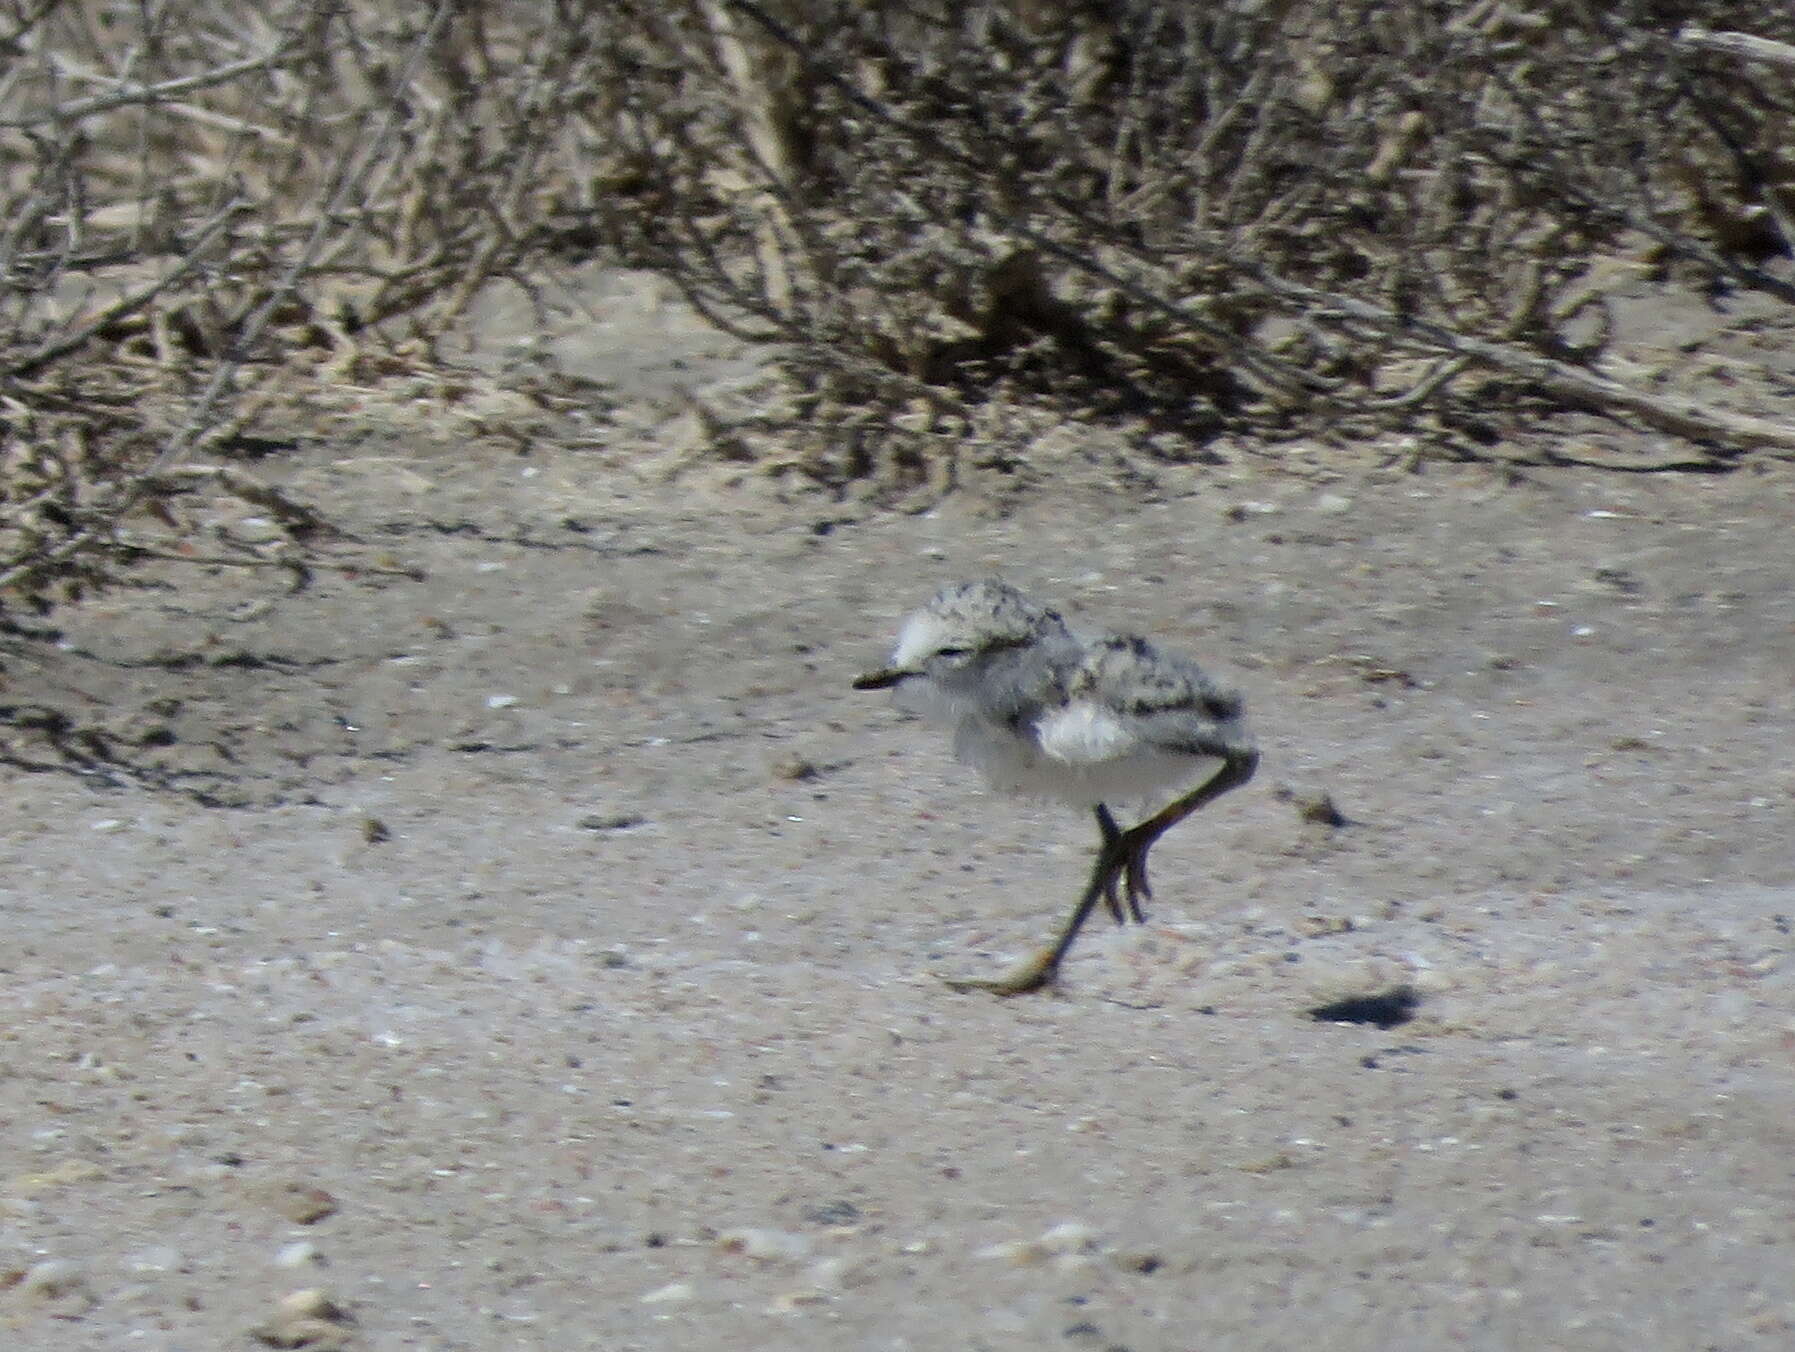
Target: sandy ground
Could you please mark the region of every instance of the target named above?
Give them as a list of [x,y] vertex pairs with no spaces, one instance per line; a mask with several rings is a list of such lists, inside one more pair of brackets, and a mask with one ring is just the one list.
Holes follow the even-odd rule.
[[[290,597],[239,573],[102,599],[65,617],[65,647],[7,657],[7,701],[58,708],[138,767],[140,782],[11,769],[0,816],[7,942],[0,969],[0,1340],[18,1349],[216,1349],[277,1343],[374,1349],[615,1349],[1784,1348],[1795,1342],[1795,767],[1788,756],[1795,632],[1795,474],[1776,466],[1719,477],[1453,471],[1285,475],[1249,461],[1194,469],[1142,502],[1080,483],[993,520],[968,499],[923,516],[845,516],[631,473],[619,448],[497,454],[439,438],[311,447],[264,470],[429,579],[330,576]],[[950,991],[936,975],[994,972],[1050,935],[1082,882],[1095,830],[1067,813],[985,795],[933,732],[847,684],[883,656],[900,615],[945,581],[997,572],[1095,622],[1150,631],[1243,686],[1266,755],[1259,779],[1170,834],[1154,854],[1157,903],[1145,929],[1092,928],[1056,993],[1008,1001]],[[739,360],[693,335],[649,343],[589,333],[606,363]],[[1400,1027],[1316,1021],[1318,1003],[1409,988],[1419,1001]],[[1324,791],[1350,824],[1305,822],[1299,804]]]

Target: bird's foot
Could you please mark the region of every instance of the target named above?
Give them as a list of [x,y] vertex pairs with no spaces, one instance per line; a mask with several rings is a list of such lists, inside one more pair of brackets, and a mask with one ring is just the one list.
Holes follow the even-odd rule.
[[1144,903],[1153,897],[1146,875],[1145,850],[1136,853],[1119,856],[1103,881],[1101,896],[1107,910],[1118,926],[1132,920],[1136,924],[1145,923]]
[[966,978],[940,977],[951,989],[962,992],[983,991],[1006,997],[1037,992],[1052,986],[1057,978],[1058,960],[1052,948],[1042,948],[1002,975],[991,978]]
[[[1128,919],[1128,913],[1124,908],[1120,886],[1123,872],[1118,868],[1109,874],[1103,887],[1102,898],[1106,908],[1117,925],[1124,925]],[[1131,899],[1129,905],[1138,912]]]
[[1125,883],[1124,889],[1131,918],[1137,923],[1145,923],[1144,903],[1153,899],[1147,872],[1147,855],[1152,841],[1147,841],[1138,847],[1129,850],[1125,856],[1122,871]]

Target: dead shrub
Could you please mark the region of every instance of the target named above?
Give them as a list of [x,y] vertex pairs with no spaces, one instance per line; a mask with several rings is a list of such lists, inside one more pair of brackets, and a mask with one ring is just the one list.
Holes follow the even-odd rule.
[[[1795,16],[1778,0],[1486,0],[1468,5],[1278,0],[842,4],[837,0],[373,4],[46,0],[0,14],[0,620],[53,607],[150,556],[283,569],[299,580],[337,544],[327,524],[228,461],[278,449],[372,389],[407,382],[427,399],[453,396],[437,342],[495,278],[533,287],[548,260],[600,247],[664,273],[721,326],[779,344],[778,380],[737,405],[694,409],[709,450],[812,489],[934,496],[967,475],[1026,477],[1032,451],[1079,420],[1102,419],[1155,457],[1200,458],[1215,439],[1426,430],[1437,444],[1473,454],[1520,418],[1576,405],[1697,437],[1710,460],[1792,441],[1789,428],[1661,391],[1607,362],[1610,298],[1623,286],[1747,288],[1788,301]],[[281,531],[191,538],[184,495],[234,495]]]
[[[1568,407],[1592,408],[1700,440],[1721,458],[1753,446],[1795,447],[1790,428],[1653,391],[1604,367],[1611,295],[1624,287],[1749,288],[1789,302],[1795,289],[1764,261],[1795,245],[1793,12],[1778,0],[1490,0],[1468,5],[1282,0],[1196,5],[1157,0],[1051,4],[1028,0],[850,5],[823,0],[703,0],[656,6],[624,1],[610,59],[604,188],[591,207],[625,257],[663,271],[720,323],[785,345],[783,405],[740,418],[713,409],[732,456],[746,443],[782,471],[839,492],[869,483],[885,494],[938,490],[1000,425],[1024,439],[1069,416],[1131,427],[1155,455],[1198,455],[1212,439],[1426,430],[1437,443],[1473,455],[1521,419]],[[1755,49],[1702,28],[1747,29]]]
[[[0,15],[0,43],[9,56],[0,85],[0,616],[50,608],[149,556],[285,568],[300,577],[331,533],[315,515],[220,461],[284,446],[350,389],[435,371],[434,343],[485,283],[514,275],[548,242],[539,225],[549,204],[566,199],[566,129],[608,75],[598,63],[601,11],[576,3],[527,6],[347,3],[49,0]],[[193,492],[238,496],[285,531],[275,544],[220,535],[195,548],[179,498]]]

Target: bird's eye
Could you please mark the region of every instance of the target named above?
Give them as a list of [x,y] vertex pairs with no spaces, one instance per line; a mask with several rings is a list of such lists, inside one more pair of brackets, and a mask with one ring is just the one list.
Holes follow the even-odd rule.
[[971,648],[956,646],[949,646],[936,649],[936,656],[956,659],[967,656],[971,653]]

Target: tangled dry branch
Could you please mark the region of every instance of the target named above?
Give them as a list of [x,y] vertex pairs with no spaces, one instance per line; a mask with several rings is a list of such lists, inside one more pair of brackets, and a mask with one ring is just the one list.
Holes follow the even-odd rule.
[[[287,441],[319,389],[434,363],[433,344],[487,281],[521,272],[532,252],[554,245],[539,224],[566,195],[565,127],[605,76],[595,64],[600,13],[578,3],[509,8],[442,0],[418,6],[213,3],[47,0],[0,13],[0,151],[0,614],[48,610],[151,554],[217,560],[215,552],[167,548],[189,528],[179,499],[200,490],[270,505],[248,475],[186,462]],[[288,535],[253,564],[278,562],[329,537],[300,513],[265,511]]]
[[821,0],[699,0],[678,6],[627,6],[637,23],[619,32],[613,134],[623,156],[602,214],[620,248],[676,278],[718,320],[788,345],[795,424],[811,447],[789,467],[837,487],[868,478],[902,491],[1001,400],[1123,421],[1193,450],[1222,431],[1269,435],[1421,428],[1473,448],[1518,419],[1568,406],[1597,410],[1701,441],[1716,458],[1757,447],[1795,450],[1795,428],[1639,387],[1605,365],[1613,295],[1638,287],[1745,289],[1790,302],[1795,290],[1770,260],[1795,245],[1795,93],[1776,65],[1795,37],[1795,14],[1774,0],[1724,4],[1690,0],[1487,0],[1468,6],[1389,6],[1376,1],[1054,5],[1017,0],[847,8]]
[[[718,451],[835,491],[940,489],[970,460],[1013,468],[1045,425],[1101,418],[1163,456],[1202,456],[1212,438],[1423,429],[1443,444],[1479,446],[1520,420],[1575,404],[1696,439],[1712,459],[1793,443],[1786,426],[1645,386],[1611,357],[1611,301],[1627,288],[1701,289],[1795,300],[1785,263],[1795,241],[1795,13],[1779,0],[1482,0],[1458,6],[1279,0],[844,4],[843,0],[544,0],[540,3],[42,0],[0,9],[0,618],[55,606],[147,556],[220,557],[169,546],[189,529],[189,494],[256,497],[250,477],[220,464],[241,449],[285,444],[334,387],[439,370],[438,340],[494,278],[531,282],[547,260],[600,247],[663,272],[721,326],[779,344],[781,380],[750,417],[704,409]],[[314,520],[257,506],[286,533],[256,563],[276,567],[332,538]]]

